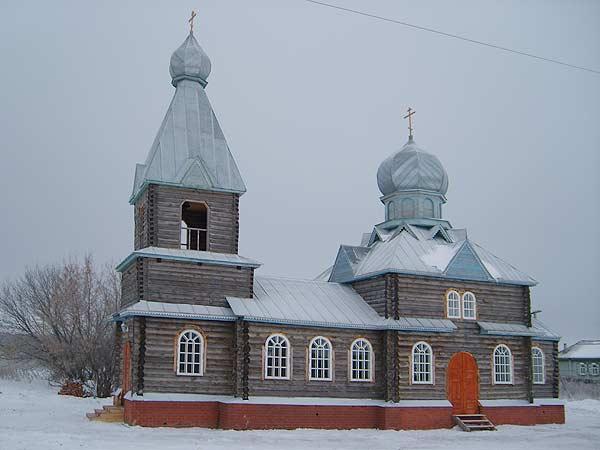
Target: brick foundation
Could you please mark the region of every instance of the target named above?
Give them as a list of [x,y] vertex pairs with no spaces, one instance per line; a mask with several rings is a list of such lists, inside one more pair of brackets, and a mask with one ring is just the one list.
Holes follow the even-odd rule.
[[[197,427],[241,430],[262,429],[293,429],[297,428],[342,429],[370,428],[400,430],[452,428],[452,407],[410,406],[391,407],[377,406],[317,405],[297,405],[242,403],[179,401],[135,401],[124,399],[124,419],[127,424],[151,427],[167,426],[172,427]],[[481,407],[481,413],[487,415],[496,425],[505,424],[528,425],[554,423],[565,423],[564,407],[560,405],[523,406]]]

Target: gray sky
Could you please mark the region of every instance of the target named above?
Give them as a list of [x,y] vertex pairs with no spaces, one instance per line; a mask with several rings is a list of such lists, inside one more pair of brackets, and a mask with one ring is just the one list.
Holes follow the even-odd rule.
[[[569,341],[600,336],[600,235],[594,227],[600,222],[600,76],[575,70],[293,0],[207,0],[194,2],[105,1],[1,2],[0,7],[0,121],[2,134],[0,176],[0,279],[18,274],[26,265],[54,261],[91,250],[99,261],[118,261],[132,249],[133,210],[128,204],[135,162],[143,162],[174,91],[168,74],[169,56],[187,36],[187,19],[192,8],[199,10],[195,33],[214,64],[207,91],[249,190],[241,199],[241,254],[264,262],[260,273],[311,278],[332,263],[340,243],[354,244],[384,216],[375,177],[379,163],[406,142],[406,125],[401,117],[408,105],[416,109],[415,141],[440,158],[449,174],[450,184],[444,215],[455,227],[467,227],[471,238],[541,281],[532,293],[535,308],[543,309],[542,319]],[[339,4],[600,70],[600,1],[433,2],[336,0]]]

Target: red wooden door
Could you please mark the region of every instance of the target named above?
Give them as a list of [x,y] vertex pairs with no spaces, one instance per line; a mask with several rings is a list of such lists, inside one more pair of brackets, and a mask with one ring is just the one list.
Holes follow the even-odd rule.
[[447,392],[448,400],[453,404],[453,414],[474,414],[479,412],[479,378],[478,367],[475,359],[470,353],[464,352],[460,352],[453,355],[448,365],[447,374]]
[[124,396],[131,388],[131,353],[130,344],[128,340],[124,345],[123,352],[123,364],[122,387],[122,395]]

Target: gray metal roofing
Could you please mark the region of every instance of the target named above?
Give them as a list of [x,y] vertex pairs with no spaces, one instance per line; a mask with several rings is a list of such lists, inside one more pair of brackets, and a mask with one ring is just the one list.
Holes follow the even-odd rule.
[[189,304],[171,303],[159,302],[139,301],[116,313],[113,317],[122,319],[133,316],[158,317],[167,318],[184,318],[200,320],[209,320],[232,321],[237,319],[230,308]]
[[442,319],[403,318],[399,320],[386,319],[378,315],[376,311],[368,305],[356,291],[348,286],[337,283],[309,280],[299,280],[279,278],[256,277],[254,287],[254,299],[245,298],[227,297],[228,302],[234,314],[250,321],[296,325],[341,328],[376,329],[394,329],[404,331],[450,332],[456,328],[451,321]]
[[136,258],[140,257],[159,258],[167,260],[198,262],[206,264],[232,266],[250,267],[255,268],[260,267],[261,263],[249,258],[244,257],[236,254],[230,254],[182,249],[151,247],[147,247],[133,252],[117,265],[116,270],[120,272],[127,268]]
[[543,336],[536,336],[536,339],[541,340],[559,341],[561,338],[557,333],[552,330],[544,323],[540,320],[535,317],[532,320],[532,324],[534,328],[538,329],[543,331]]
[[[450,238],[450,243],[436,236],[439,226],[421,226],[402,224],[394,230],[384,229],[378,226],[373,231],[372,243],[369,247],[361,246],[341,246],[333,268],[330,281],[347,282],[387,273],[400,273],[482,281],[493,281],[498,283],[532,285],[538,284],[535,280],[514,267],[468,239],[464,230],[443,229],[443,234]],[[471,254],[465,256],[471,258],[470,267],[463,264],[462,270],[455,270],[461,264],[452,262],[458,253],[463,251]]]
[[[144,164],[137,164],[132,196],[129,202],[133,203],[147,184],[154,183],[201,189],[241,193],[247,191],[242,178],[199,77],[197,81],[185,74],[194,68],[198,75],[207,75],[207,68],[197,62],[198,56],[204,53],[191,34],[186,41],[186,51],[177,50],[175,74],[183,78],[176,83],[176,90]],[[190,46],[197,46],[196,51],[190,51]],[[179,61],[188,56],[191,61]]]
[[600,360],[600,340],[581,340],[559,353],[559,359],[596,359]]
[[545,332],[541,328],[529,327],[520,324],[506,323],[501,323],[478,321],[477,323],[480,327],[482,334],[506,336],[525,336],[538,337],[542,338],[545,337]]

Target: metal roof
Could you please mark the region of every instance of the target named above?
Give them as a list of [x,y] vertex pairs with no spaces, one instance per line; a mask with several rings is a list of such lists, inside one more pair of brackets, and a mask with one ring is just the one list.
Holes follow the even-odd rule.
[[582,340],[567,348],[559,353],[559,359],[600,359],[600,340]]
[[236,317],[230,308],[189,304],[141,301],[138,301],[113,315],[113,319],[123,319],[128,317],[137,316],[167,318],[179,318],[199,320],[235,321]]
[[477,323],[481,330],[481,334],[505,336],[519,336],[544,337],[544,330],[533,327],[528,327],[524,325],[511,323],[499,323],[478,321]]
[[120,272],[124,271],[137,257],[154,258],[159,258],[167,260],[193,262],[214,265],[236,266],[256,268],[260,267],[261,263],[249,258],[244,257],[236,254],[230,254],[202,251],[182,249],[151,247],[147,247],[133,252],[117,265],[116,270]]
[[256,277],[254,285],[254,298],[226,297],[234,314],[249,321],[318,327],[370,329],[391,329],[405,331],[451,332],[456,328],[451,321],[442,319],[404,318],[398,320],[386,319],[378,315],[376,311],[365,302],[360,295],[349,286],[331,282],[278,278]]
[[540,320],[535,317],[532,320],[532,324],[534,328],[538,329],[543,331],[543,336],[535,336],[535,339],[539,340],[560,341],[561,337]]
[[414,225],[405,222],[392,230],[377,226],[373,229],[370,246],[341,246],[331,272],[330,281],[339,282],[350,282],[387,273],[398,273],[455,279],[481,281],[532,286],[538,283],[534,279],[467,238],[465,230],[443,229],[438,225]]
[[137,164],[133,192],[129,203],[133,203],[148,184],[163,184],[189,188],[240,193],[244,193],[246,189],[240,173],[204,89],[203,76],[207,76],[210,71],[210,61],[191,34],[173,56],[171,70],[176,90],[144,164]]

